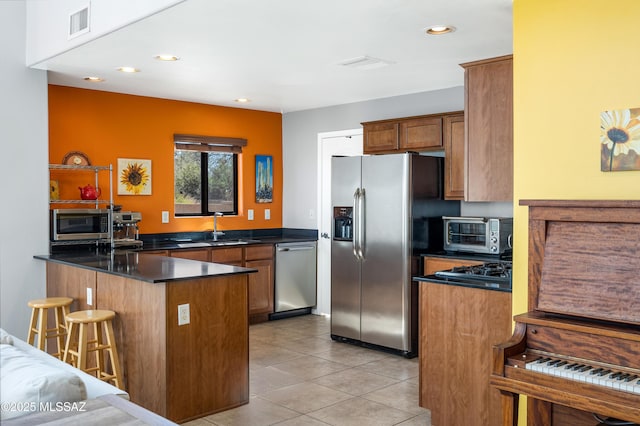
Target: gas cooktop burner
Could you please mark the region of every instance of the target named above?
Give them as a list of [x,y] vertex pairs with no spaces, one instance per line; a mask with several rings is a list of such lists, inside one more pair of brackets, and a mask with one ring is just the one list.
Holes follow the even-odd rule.
[[444,278],[458,278],[484,280],[499,281],[511,281],[511,262],[489,262],[483,264],[471,266],[463,266],[455,267],[448,271],[442,271],[434,273],[436,276]]

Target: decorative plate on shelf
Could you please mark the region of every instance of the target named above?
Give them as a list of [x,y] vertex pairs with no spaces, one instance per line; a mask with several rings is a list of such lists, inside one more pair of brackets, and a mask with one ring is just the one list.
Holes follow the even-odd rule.
[[92,165],[87,155],[82,152],[76,151],[71,151],[66,154],[62,160],[62,164],[66,165],[83,166],[87,166]]

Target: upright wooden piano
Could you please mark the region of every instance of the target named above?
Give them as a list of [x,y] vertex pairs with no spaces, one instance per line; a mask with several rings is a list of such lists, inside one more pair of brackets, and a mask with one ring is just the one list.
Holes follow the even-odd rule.
[[640,424],[640,201],[553,201],[529,200],[519,203],[529,207],[528,313],[515,316],[515,329],[511,340],[493,347],[493,370],[490,383],[501,391],[504,426],[517,426],[519,394],[528,396],[527,417],[529,426],[573,426],[605,424]]

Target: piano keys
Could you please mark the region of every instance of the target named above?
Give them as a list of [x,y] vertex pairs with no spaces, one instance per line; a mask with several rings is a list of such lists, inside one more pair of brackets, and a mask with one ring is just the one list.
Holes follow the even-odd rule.
[[566,358],[561,358],[550,356],[541,355],[536,358],[531,359],[525,363],[525,368],[531,371],[563,378],[582,382],[640,395],[640,370],[620,370],[617,366],[605,365],[599,365],[593,362],[585,360],[573,360]]

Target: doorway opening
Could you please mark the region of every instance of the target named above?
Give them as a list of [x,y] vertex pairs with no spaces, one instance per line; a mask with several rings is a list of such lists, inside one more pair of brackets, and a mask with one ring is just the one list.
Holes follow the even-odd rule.
[[317,303],[314,313],[321,315],[329,315],[331,311],[331,225],[332,217],[331,194],[331,156],[350,156],[363,155],[363,133],[361,128],[357,129],[318,133],[318,189],[317,212],[319,236],[317,258],[317,266],[318,292]]

